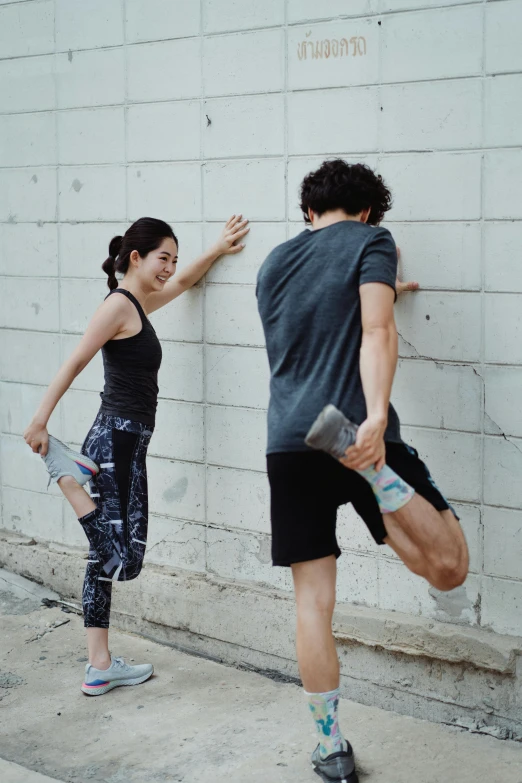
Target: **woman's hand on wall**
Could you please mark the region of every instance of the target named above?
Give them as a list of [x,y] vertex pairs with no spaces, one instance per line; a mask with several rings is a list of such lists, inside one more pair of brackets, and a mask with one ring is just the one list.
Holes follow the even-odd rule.
[[249,221],[241,219],[244,216],[240,215],[233,215],[227,222],[215,246],[218,256],[223,255],[238,254],[245,246],[240,240],[251,230],[248,226]]

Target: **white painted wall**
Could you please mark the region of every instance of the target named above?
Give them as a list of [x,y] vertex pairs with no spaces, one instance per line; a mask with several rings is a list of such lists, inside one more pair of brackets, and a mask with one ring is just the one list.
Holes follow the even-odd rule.
[[[404,276],[418,278],[424,290],[396,305],[402,355],[394,395],[407,437],[429,461],[434,477],[461,512],[471,551],[471,574],[466,584],[469,609],[450,618],[422,583],[387,552],[374,546],[365,528],[348,507],[340,513],[341,562],[338,592],[341,600],[490,627],[501,633],[522,634],[522,419],[520,399],[522,380],[522,108],[521,0],[450,2],[443,0],[194,0],[0,0],[0,406],[3,527],[68,545],[84,545],[83,532],[55,489],[45,492],[45,472],[20,437],[47,384],[74,345],[107,288],[100,269],[110,238],[144,213],[171,221],[180,237],[182,262],[188,261],[210,242],[230,213],[242,210],[253,222],[245,253],[219,262],[202,285],[153,318],[164,348],[158,421],[149,462],[152,515],[148,562],[290,588],[288,572],[270,567],[267,481],[263,471],[268,372],[254,292],[256,270],[271,247],[300,230],[297,190],[302,175],[332,154],[373,165],[386,177],[396,200],[387,222],[403,252]],[[97,410],[102,368],[98,357],[76,382],[51,421],[53,433],[80,445]],[[316,42],[329,40],[330,57],[311,57]]]

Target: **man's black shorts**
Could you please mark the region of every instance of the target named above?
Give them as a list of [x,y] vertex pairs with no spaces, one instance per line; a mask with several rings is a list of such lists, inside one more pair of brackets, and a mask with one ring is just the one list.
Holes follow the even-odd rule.
[[[377,544],[383,544],[386,533],[382,515],[372,490],[367,481],[325,453],[317,451],[304,452],[285,452],[269,454],[267,458],[268,475],[271,488],[272,557],[274,565],[289,566],[293,563],[317,559],[331,555],[338,557],[341,553],[336,538],[336,519],[338,506],[351,502],[364,521]],[[434,483],[426,466],[420,459],[416,450],[402,443],[390,443],[386,444],[386,464],[440,512],[451,507]]]

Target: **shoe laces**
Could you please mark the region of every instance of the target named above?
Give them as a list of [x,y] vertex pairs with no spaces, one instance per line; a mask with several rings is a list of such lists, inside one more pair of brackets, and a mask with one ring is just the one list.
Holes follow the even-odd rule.
[[58,472],[58,468],[52,457],[50,457],[45,459],[45,463],[49,474],[49,480],[47,486],[48,489],[52,481],[56,476]]
[[115,657],[112,659],[112,663],[117,665],[120,669],[130,668],[128,664],[127,665],[122,657]]

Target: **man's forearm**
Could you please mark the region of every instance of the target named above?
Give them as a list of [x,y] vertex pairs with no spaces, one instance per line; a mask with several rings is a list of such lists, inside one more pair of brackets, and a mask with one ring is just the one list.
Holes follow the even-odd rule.
[[387,327],[379,327],[363,332],[362,343],[360,353],[360,370],[367,411],[368,418],[381,420],[386,427],[389,403],[398,355],[398,338],[394,324]]

